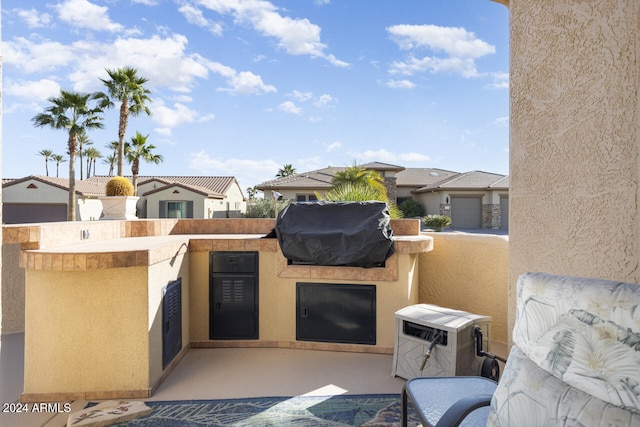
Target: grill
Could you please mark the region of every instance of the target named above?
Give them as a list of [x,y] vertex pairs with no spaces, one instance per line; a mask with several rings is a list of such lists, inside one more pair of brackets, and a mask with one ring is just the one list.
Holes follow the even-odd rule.
[[274,230],[283,254],[290,264],[297,264],[329,266],[381,267],[394,252],[388,205],[382,202],[321,202],[293,202],[279,213]]

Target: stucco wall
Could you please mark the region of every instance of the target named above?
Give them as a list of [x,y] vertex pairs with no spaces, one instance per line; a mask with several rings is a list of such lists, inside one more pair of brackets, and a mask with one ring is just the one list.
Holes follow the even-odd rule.
[[[25,344],[24,393],[87,392],[101,390],[143,390],[148,388],[149,374],[148,328],[147,315],[148,311],[147,268],[137,267],[95,271],[56,272],[27,270]],[[91,323],[93,333],[87,334],[87,322]],[[30,311],[38,314],[29,316]]]
[[[296,339],[296,282],[331,283],[376,284],[376,314],[377,320],[376,331],[377,335],[376,346],[382,352],[389,352],[393,350],[395,327],[395,312],[401,308],[418,302],[419,275],[416,266],[417,254],[396,254],[386,262],[397,262],[397,280],[392,281],[370,280],[359,280],[355,274],[352,278],[347,272],[343,280],[339,280],[305,276],[291,277],[290,273],[281,275],[278,268],[287,262],[280,251],[259,251],[259,333],[261,342],[278,343],[294,343]],[[191,252],[190,256],[191,316],[191,341],[200,343],[209,340],[209,275],[209,252]]]
[[0,301],[2,308],[0,311],[0,330],[2,334],[8,334],[24,331],[24,314],[25,293],[24,289],[25,283],[25,273],[24,269],[18,268],[20,253],[20,244],[2,244],[2,285]]
[[[68,204],[69,191],[49,185],[37,180],[30,179],[18,184],[8,186],[2,189],[3,203],[57,203]],[[36,188],[27,188],[31,185]]]
[[[160,218],[159,205],[161,201],[193,201],[193,218],[204,218],[204,196],[202,194],[198,194],[183,188],[171,187],[170,188],[153,193],[146,196],[147,202],[147,218]],[[174,193],[177,189],[178,193]]]
[[507,321],[508,302],[507,298],[509,242],[507,236],[459,233],[427,233],[434,238],[433,251],[420,254],[419,269],[421,286],[419,296],[419,302],[438,305],[478,314],[492,316],[491,331],[491,340],[504,343],[508,342]]
[[37,399],[39,393],[75,393],[108,392],[140,392],[143,397],[159,380],[163,372],[162,359],[162,290],[171,281],[182,277],[182,348],[189,344],[189,282],[188,253],[177,253],[174,257],[149,266],[78,271],[49,271],[27,270],[25,344],[25,375],[24,392],[28,399]]
[[640,3],[636,0],[533,1],[527,0],[510,0],[511,61],[510,70],[511,109],[510,126],[510,326],[514,320],[515,301],[513,290],[518,275],[528,270],[640,282],[639,259],[639,169],[640,121],[639,114],[640,70],[638,66],[640,50]]

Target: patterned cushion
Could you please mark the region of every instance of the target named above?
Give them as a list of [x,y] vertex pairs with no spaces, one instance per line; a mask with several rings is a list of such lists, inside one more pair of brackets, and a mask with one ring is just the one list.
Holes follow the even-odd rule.
[[542,426],[546,427],[575,426],[604,427],[609,426],[629,427],[640,425],[640,414],[610,404],[568,385],[538,366],[522,353],[518,346],[513,346],[504,372],[497,389],[493,396],[487,425],[504,427],[521,426]]
[[541,273],[527,273],[518,279],[516,322],[513,334],[514,348],[493,400],[489,425],[543,425],[517,422],[519,415],[530,421],[538,416],[545,421],[544,425],[640,425],[640,285],[593,279],[558,276]]

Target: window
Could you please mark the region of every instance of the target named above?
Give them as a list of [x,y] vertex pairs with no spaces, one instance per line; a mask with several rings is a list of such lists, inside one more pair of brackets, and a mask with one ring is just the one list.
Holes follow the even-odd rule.
[[186,204],[183,202],[176,202],[169,201],[167,204],[167,213],[166,218],[186,218]]
[[193,201],[159,201],[159,218],[193,218]]
[[297,194],[296,197],[296,201],[298,202],[313,201],[317,201],[317,198],[315,194]]

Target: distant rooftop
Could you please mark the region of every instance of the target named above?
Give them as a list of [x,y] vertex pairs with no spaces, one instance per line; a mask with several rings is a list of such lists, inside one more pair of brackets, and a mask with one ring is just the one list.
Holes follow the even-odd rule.
[[[396,187],[411,187],[416,188],[416,192],[428,191],[447,188],[447,189],[470,188],[476,189],[485,188],[508,188],[509,183],[508,176],[480,171],[474,171],[462,173],[436,168],[409,168],[377,162],[373,162],[368,164],[358,165],[367,169],[382,171],[396,171]],[[258,190],[280,189],[328,189],[332,187],[331,181],[336,172],[343,171],[348,167],[334,167],[330,166],[322,169],[299,173],[286,177],[266,181],[256,186]]]
[[[212,197],[223,197],[226,192],[229,188],[236,180],[234,176],[138,176],[138,184],[139,186],[153,182],[157,182],[157,186],[152,190],[144,194],[149,194],[173,186],[179,186],[204,195]],[[97,175],[84,180],[76,180],[76,193],[85,196],[100,196],[105,194],[105,187],[107,182],[112,176]],[[69,187],[69,182],[68,178],[52,177],[33,175],[17,179],[3,179],[3,187],[14,185],[30,180],[36,180],[68,191]],[[130,176],[125,177],[131,180]]]

